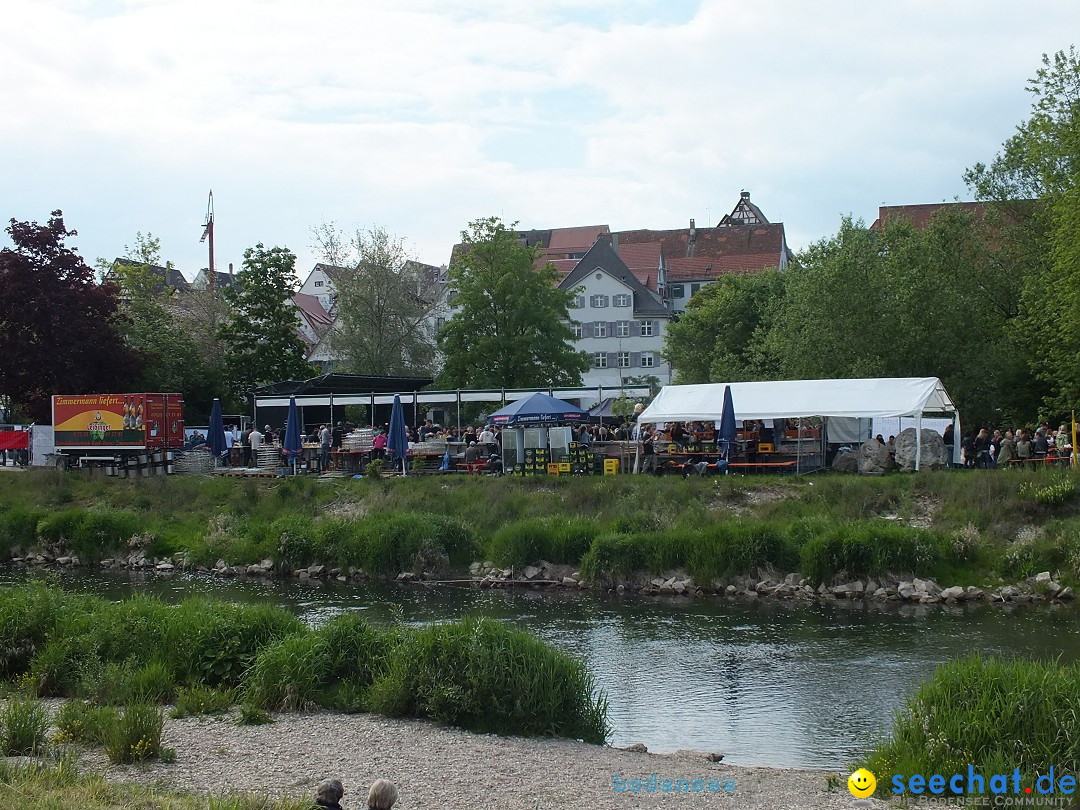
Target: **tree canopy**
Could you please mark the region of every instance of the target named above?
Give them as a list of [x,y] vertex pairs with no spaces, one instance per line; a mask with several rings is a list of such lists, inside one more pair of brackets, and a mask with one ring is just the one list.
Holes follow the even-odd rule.
[[297,318],[291,299],[298,286],[294,273],[295,255],[285,247],[266,248],[260,243],[245,250],[242,268],[237,274],[235,282],[223,292],[232,310],[220,328],[219,335],[225,346],[225,365],[226,381],[232,396],[241,402],[254,387],[289,379],[306,379],[314,374],[314,369],[305,359],[305,346],[297,331]]
[[325,224],[316,231],[316,239],[325,259],[337,267],[332,278],[336,299],[334,310],[336,316],[329,343],[339,359],[337,368],[346,373],[399,376],[423,376],[433,373],[436,354],[433,326],[429,318],[432,309],[431,284],[422,265],[412,259],[401,240],[378,227],[346,236],[331,225]]
[[46,225],[11,220],[7,231],[15,246],[0,250],[0,366],[0,391],[9,398],[16,416],[45,423],[51,420],[51,394],[123,391],[137,377],[143,361],[139,354],[125,343],[117,328],[118,293],[115,284],[95,284],[94,272],[65,240],[78,234],[66,229],[61,210],[53,211]]
[[558,275],[550,264],[537,268],[540,248],[524,246],[512,229],[494,217],[472,222],[450,264],[449,280],[456,295],[451,305],[458,308],[438,335],[438,344],[445,360],[439,383],[447,387],[496,388],[518,388],[580,385],[582,373],[590,366],[587,354],[573,349],[569,310],[574,292],[557,288]]

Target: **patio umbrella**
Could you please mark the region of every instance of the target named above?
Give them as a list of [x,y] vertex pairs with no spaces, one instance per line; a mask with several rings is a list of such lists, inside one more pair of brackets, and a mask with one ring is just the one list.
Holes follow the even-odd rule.
[[408,453],[408,440],[405,425],[403,410],[399,394],[395,394],[389,426],[386,448],[387,454],[396,461],[400,459],[402,463],[402,473],[405,474],[405,460]]
[[302,445],[301,432],[299,421],[299,415],[296,403],[295,397],[290,397],[287,424],[282,445],[286,456],[292,463],[294,476],[296,471],[296,461],[303,449]]
[[535,393],[523,399],[515,401],[492,413],[488,418],[488,423],[502,426],[513,425],[545,424],[587,421],[589,416],[587,412],[570,403],[542,393]]
[[729,462],[736,441],[737,431],[735,414],[730,386],[725,386],[719,431],[717,437],[717,447],[720,457]]
[[215,464],[219,463],[227,448],[220,400],[216,397],[213,402],[208,431],[207,442]]

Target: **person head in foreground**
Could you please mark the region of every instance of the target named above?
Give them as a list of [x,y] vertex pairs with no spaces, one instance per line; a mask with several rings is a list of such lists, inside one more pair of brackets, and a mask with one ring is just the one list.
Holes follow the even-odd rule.
[[369,789],[367,807],[371,810],[391,810],[398,797],[398,792],[395,786],[391,781],[380,778],[373,783]]
[[334,810],[341,810],[340,805],[340,801],[344,794],[343,786],[340,780],[336,779],[326,779],[319,784],[316,791],[316,805],[319,807],[331,808]]

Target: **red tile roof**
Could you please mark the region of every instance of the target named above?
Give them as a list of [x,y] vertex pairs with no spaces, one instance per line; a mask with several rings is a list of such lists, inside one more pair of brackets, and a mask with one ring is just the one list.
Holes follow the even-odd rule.
[[658,241],[650,243],[621,244],[617,251],[619,257],[641,283],[653,292],[657,292],[657,277],[659,269],[661,256],[661,245]]
[[319,301],[317,297],[301,293],[296,293],[293,298],[296,305],[302,312],[308,321],[312,328],[317,330],[322,326],[327,326],[333,323],[333,318],[328,314]]
[[607,235],[611,232],[609,226],[605,225],[583,226],[552,229],[547,249],[548,254],[561,254],[577,252],[587,252],[601,235]]
[[770,254],[751,254],[746,255],[711,257],[693,257],[673,258],[667,262],[667,277],[669,283],[683,281],[706,279],[714,279],[722,275],[747,273],[779,267],[777,256]]
[[939,203],[893,206],[880,206],[878,218],[871,227],[872,230],[880,230],[888,220],[905,219],[912,223],[916,229],[923,230],[929,226],[932,216],[942,210],[961,210],[972,214],[980,219],[985,215],[985,208],[984,204],[973,202],[952,202],[950,203]]
[[664,231],[646,230],[624,231],[614,234],[619,252],[626,245],[659,242],[666,264],[675,258],[708,257],[714,258],[736,256],[771,255],[775,257],[767,266],[779,267],[781,254],[785,247],[784,227],[781,222],[761,225],[739,226],[727,226],[712,228],[696,228],[694,241],[690,241],[690,232],[688,228]]

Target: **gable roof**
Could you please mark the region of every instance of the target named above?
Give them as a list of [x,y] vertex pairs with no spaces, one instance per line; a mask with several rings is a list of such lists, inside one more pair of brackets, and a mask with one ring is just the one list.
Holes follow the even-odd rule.
[[190,285],[185,276],[175,267],[163,267],[142,262],[128,258],[116,257],[110,267],[109,276],[120,267],[144,267],[158,279],[154,291],[158,294],[162,293],[166,287],[170,287],[174,290],[186,290]]
[[658,288],[658,276],[662,258],[662,250],[659,241],[649,243],[625,244],[618,246],[617,254],[639,281],[651,291],[656,292]]
[[634,316],[670,317],[670,313],[661,300],[640,282],[620,258],[607,240],[602,238],[597,240],[586,254],[558,286],[563,289],[573,288],[585,281],[586,277],[597,270],[603,271],[620,281],[632,291],[634,303]]
[[961,210],[972,214],[977,218],[981,219],[985,214],[986,208],[985,204],[974,202],[937,203],[891,206],[879,206],[879,212],[877,220],[871,225],[871,230],[880,230],[889,221],[900,219],[907,219],[917,230],[923,230],[928,227],[933,216],[942,210]]
[[740,195],[740,199],[730,214],[724,216],[718,226],[739,225],[750,225],[769,224],[768,220],[758,206],[750,201],[750,192],[742,191]]
[[714,280],[722,275],[749,273],[778,267],[776,257],[771,254],[734,255],[736,256],[673,258],[667,264],[667,283],[696,280]]
[[294,303],[304,316],[313,329],[317,331],[322,327],[332,325],[333,317],[326,311],[317,297],[299,292],[294,294],[293,299]]
[[610,227],[606,225],[584,226],[552,229],[550,233],[550,240],[547,246],[547,252],[564,254],[574,252],[588,251],[595,242],[598,237],[610,234]]

